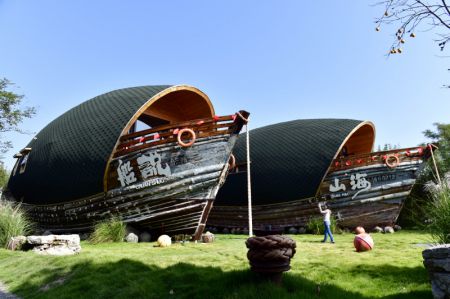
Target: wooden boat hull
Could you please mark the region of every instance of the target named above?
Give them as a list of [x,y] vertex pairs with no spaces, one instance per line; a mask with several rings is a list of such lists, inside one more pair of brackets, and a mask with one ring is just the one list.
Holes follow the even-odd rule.
[[119,216],[124,222],[156,234],[164,233],[173,234],[181,233],[186,234],[194,234],[198,238],[202,231],[214,199],[220,186],[226,178],[229,158],[238,134],[225,135],[200,138],[190,147],[182,148],[175,142],[154,147],[113,160],[110,167],[112,179],[117,179],[117,174],[114,170],[121,165],[129,163],[135,170],[137,161],[140,157],[147,157],[157,154],[160,159],[157,163],[165,167],[166,173],[156,173],[145,179],[137,175],[136,180],[125,187],[120,186],[102,194],[65,203],[39,206],[40,205],[23,204],[32,219],[39,224],[40,228],[54,232],[83,231],[91,230],[93,224],[114,215]]
[[[405,154],[410,152],[410,149],[388,152],[374,153],[361,157],[354,157],[347,159],[336,159],[320,186],[317,196],[313,197],[262,205],[253,202],[252,208],[253,226],[254,230],[286,230],[292,227],[305,227],[311,219],[321,217],[317,206],[318,202],[325,201],[333,213],[340,226],[352,229],[357,226],[363,226],[368,229],[378,226],[391,225],[395,223],[423,165],[427,155],[421,151],[421,155]],[[209,217],[208,225],[219,229],[226,228],[230,229],[235,228],[243,229],[248,227],[248,209],[247,205],[237,206],[221,206],[215,205]],[[400,153],[399,163],[393,167],[388,166],[384,157]],[[242,172],[234,175],[244,176],[247,172]]]

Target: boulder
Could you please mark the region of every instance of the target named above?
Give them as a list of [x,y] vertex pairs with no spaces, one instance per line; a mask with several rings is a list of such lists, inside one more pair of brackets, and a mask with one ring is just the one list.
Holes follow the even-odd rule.
[[126,242],[133,243],[137,243],[139,239],[137,235],[133,233],[129,233],[125,238]]
[[84,233],[80,234],[80,240],[85,241],[83,240],[88,240],[90,236],[88,233]]
[[305,234],[306,232],[306,228],[304,227],[299,227],[298,232],[300,234]]
[[390,226],[386,226],[384,229],[384,233],[394,233],[394,229]]
[[450,244],[445,244],[432,247],[423,251],[422,255],[424,259],[423,263],[428,272],[431,284],[432,291],[434,298],[450,298]]
[[11,237],[7,245],[7,249],[10,250],[14,251],[17,250],[21,250],[24,245],[26,242],[26,237],[24,236],[19,236],[15,237]]
[[393,227],[395,231],[399,231],[403,228],[399,225],[394,225],[394,227]]
[[224,234],[229,234],[229,232],[230,232],[228,228],[224,228],[222,232]]
[[139,241],[142,242],[150,242],[151,240],[151,236],[148,232],[144,232],[140,234],[139,237]]
[[298,231],[295,227],[291,227],[288,229],[288,233],[291,234],[297,234],[298,232]]
[[380,226],[375,226],[372,231],[372,232],[376,233],[380,233],[384,232],[383,228],[379,227]]
[[79,253],[81,250],[80,241],[80,237],[76,233],[71,235],[59,235],[37,236],[27,236],[26,241],[27,245],[31,247],[34,252],[45,255],[71,255]]
[[212,233],[208,231],[207,233],[206,231],[206,233],[202,235],[202,241],[205,243],[210,243],[214,242],[215,236],[214,238],[214,234],[212,234]]

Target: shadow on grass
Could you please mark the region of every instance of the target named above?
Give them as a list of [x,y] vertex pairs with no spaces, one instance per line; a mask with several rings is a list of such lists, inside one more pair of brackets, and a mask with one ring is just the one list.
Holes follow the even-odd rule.
[[[317,284],[297,274],[290,273],[284,276],[282,285],[278,286],[263,280],[257,275],[248,270],[224,272],[219,268],[209,267],[200,267],[185,263],[181,263],[165,268],[161,268],[126,259],[117,262],[104,264],[86,263],[77,264],[71,268],[69,272],[65,269],[35,273],[33,277],[39,277],[44,280],[44,284],[38,285],[28,282],[11,291],[25,298],[166,298],[351,298],[371,298],[357,293],[345,290],[331,284],[321,287],[320,295],[317,290]],[[389,279],[395,279],[400,275],[405,275],[417,282],[423,282],[423,273],[417,274],[415,269],[388,267],[377,267],[364,271],[369,271],[370,275],[381,275]],[[388,298],[430,298],[432,293],[423,291],[404,294],[397,294]],[[356,268],[351,271],[362,271]],[[32,277],[27,281],[34,281]]]

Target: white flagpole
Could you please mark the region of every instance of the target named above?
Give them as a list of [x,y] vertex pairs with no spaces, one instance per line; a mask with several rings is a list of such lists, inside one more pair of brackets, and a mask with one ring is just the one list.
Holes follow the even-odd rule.
[[250,149],[249,134],[249,130],[248,123],[247,121],[246,128],[246,134],[247,154],[247,176],[248,196],[248,211],[249,231],[249,236],[252,237],[253,235],[252,214],[252,207],[251,186],[251,180],[250,163],[251,165],[250,156]]

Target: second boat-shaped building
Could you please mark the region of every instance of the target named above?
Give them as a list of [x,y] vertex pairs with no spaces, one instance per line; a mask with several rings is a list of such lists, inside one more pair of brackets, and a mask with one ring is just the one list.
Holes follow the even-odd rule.
[[[382,152],[372,152],[375,139],[375,128],[372,122],[346,119],[309,119],[290,121],[258,128],[250,131],[250,145],[253,227],[257,230],[281,230],[292,227],[305,226],[311,218],[320,217],[318,202],[326,202],[342,226],[351,227],[362,225],[368,228],[378,225],[391,225],[395,222],[412,187],[423,162],[430,155],[427,147],[408,148]],[[248,228],[246,139],[242,135],[235,148],[236,167],[230,173],[225,184],[219,192],[208,221],[209,226],[220,228]]]

